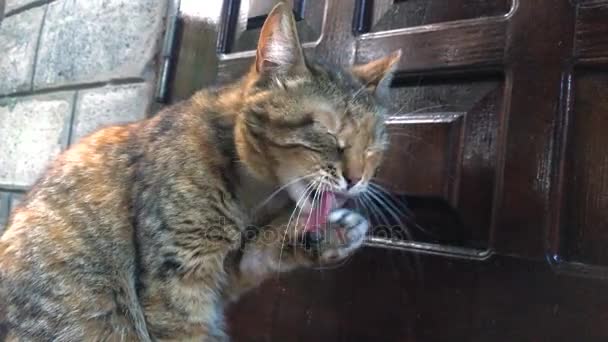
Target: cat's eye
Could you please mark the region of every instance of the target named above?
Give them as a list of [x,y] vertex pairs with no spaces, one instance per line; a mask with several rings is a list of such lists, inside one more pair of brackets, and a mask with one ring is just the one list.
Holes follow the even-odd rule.
[[343,144],[341,144],[339,143],[337,148],[339,153],[343,154],[344,153],[352,147],[352,145],[348,144],[341,143]]
[[343,154],[347,148],[347,146],[340,142],[338,138],[333,134],[328,134],[333,140],[336,147],[336,150],[339,154]]
[[300,148],[304,149],[318,153],[322,153],[323,151],[320,149],[314,146],[305,144],[303,143],[293,143],[289,144],[283,145],[283,147],[290,148]]

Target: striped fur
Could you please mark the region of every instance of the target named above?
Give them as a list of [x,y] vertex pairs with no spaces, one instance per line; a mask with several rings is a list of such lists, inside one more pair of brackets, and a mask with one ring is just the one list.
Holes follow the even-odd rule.
[[[0,321],[7,341],[169,341],[227,341],[222,309],[246,290],[261,283],[270,274],[325,261],[318,252],[296,243],[298,231],[284,229],[296,201],[282,192],[260,211],[256,208],[270,193],[294,177],[329,168],[335,177],[372,177],[386,144],[381,107],[377,102],[374,89],[369,87],[377,73],[368,79],[342,69],[302,60],[304,67],[268,72],[256,66],[240,81],[225,88],[203,90],[188,100],[165,109],[149,119],[126,125],[107,127],[87,137],[60,155],[43,175],[11,217],[0,243]],[[281,4],[268,17],[279,24],[265,26],[266,31],[294,29],[283,20],[294,20]],[[387,74],[392,62],[378,72]]]

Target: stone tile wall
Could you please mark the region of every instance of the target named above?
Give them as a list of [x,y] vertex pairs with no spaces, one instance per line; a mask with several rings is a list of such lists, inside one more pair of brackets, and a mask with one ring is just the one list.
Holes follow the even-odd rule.
[[3,19],[0,23],[0,231],[5,224],[10,212],[53,157],[83,136],[103,126],[137,120],[145,117],[152,102],[155,87],[157,66],[156,60],[162,39],[167,0],[6,0]]

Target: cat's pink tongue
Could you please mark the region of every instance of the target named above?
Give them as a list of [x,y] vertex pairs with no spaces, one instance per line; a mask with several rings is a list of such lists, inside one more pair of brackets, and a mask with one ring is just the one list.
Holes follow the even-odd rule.
[[310,215],[310,219],[306,218],[306,223],[304,229],[305,232],[314,231],[319,231],[326,222],[329,214],[335,204],[336,200],[335,195],[331,192],[323,192],[320,196],[320,198],[317,205],[315,205]]

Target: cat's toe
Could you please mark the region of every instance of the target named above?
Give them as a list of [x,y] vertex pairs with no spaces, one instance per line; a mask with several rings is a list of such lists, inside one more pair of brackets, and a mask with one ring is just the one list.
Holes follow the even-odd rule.
[[349,222],[353,224],[353,217],[355,213],[348,209],[340,208],[334,210],[330,213],[328,217],[328,221],[332,224],[337,224],[343,226],[347,226]]
[[362,220],[356,225],[347,230],[346,235],[347,235],[347,239],[351,245],[351,247],[357,247],[362,244],[365,236],[368,229],[368,225],[366,220]]
[[322,261],[329,262],[334,262],[346,258],[362,245],[369,226],[368,221],[360,214],[348,209],[336,209],[329,214],[328,219],[330,226],[329,230],[327,233],[328,240],[324,242],[324,247],[320,256]]
[[336,229],[340,230],[339,234],[345,245],[344,248],[357,248],[363,241],[369,227],[368,221],[360,214],[348,209],[335,209],[328,217],[329,221],[334,227]]

